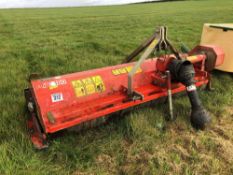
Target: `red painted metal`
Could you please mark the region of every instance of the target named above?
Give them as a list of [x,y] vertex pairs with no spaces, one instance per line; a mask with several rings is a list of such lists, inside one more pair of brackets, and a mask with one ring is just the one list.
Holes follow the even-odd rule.
[[216,57],[215,67],[219,66],[223,64],[225,55],[222,49],[219,47],[211,45],[199,45],[195,47],[189,54],[191,55],[203,52],[203,51],[205,52],[209,52],[213,53]]
[[[127,94],[127,87],[128,73],[135,63],[130,63],[81,72],[59,76],[35,80],[31,80],[31,88],[29,89],[37,112],[37,119],[43,134],[47,134],[56,132],[97,118],[111,114],[118,111],[126,109],[130,107],[161,98],[167,96],[167,87],[159,84],[159,81],[162,85],[166,81],[165,72],[171,56],[167,56],[159,59],[155,58],[146,60],[142,65],[134,77],[134,81],[133,83],[135,91],[136,91],[144,96],[143,100],[129,100]],[[195,69],[196,73],[195,78],[197,87],[208,83],[208,73],[197,66]],[[185,87],[179,83],[172,83],[171,87],[172,95],[186,90]],[[198,54],[189,61],[195,64],[199,64],[205,61],[206,55],[202,54]],[[38,147],[42,146],[38,135],[35,134],[31,136],[33,143]],[[29,123],[30,127],[35,130],[33,123],[30,118]]]

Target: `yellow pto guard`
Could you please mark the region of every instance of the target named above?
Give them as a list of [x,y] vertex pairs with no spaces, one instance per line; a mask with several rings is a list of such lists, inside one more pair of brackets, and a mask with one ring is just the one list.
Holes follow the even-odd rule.
[[201,41],[201,45],[214,45],[220,47],[224,50],[225,56],[224,63],[218,67],[216,69],[228,72],[233,72],[233,23],[231,24],[204,24],[202,36]]

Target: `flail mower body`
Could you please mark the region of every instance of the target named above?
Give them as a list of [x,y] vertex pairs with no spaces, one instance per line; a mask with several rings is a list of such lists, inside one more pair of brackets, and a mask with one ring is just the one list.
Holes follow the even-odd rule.
[[[100,119],[104,120],[108,116],[128,109],[135,106],[163,98],[169,97],[169,108],[168,112],[173,119],[172,99],[172,95],[185,91],[187,91],[192,107],[191,121],[193,126],[198,129],[203,129],[209,121],[208,113],[204,109],[197,95],[196,88],[210,83],[210,71],[216,66],[222,64],[224,58],[224,54],[220,48],[213,46],[197,46],[192,51],[187,54],[179,54],[170,44],[166,37],[166,28],[161,27],[159,33],[157,33],[128,57],[123,64],[64,75],[40,79],[31,79],[29,88],[25,90],[25,94],[29,116],[27,122],[31,139],[35,147],[39,149],[47,147],[47,136],[58,131],[77,126],[83,125],[88,122],[91,123]],[[153,51],[171,49],[171,54],[145,60]],[[129,62],[140,52],[146,48],[146,50],[138,62]]]

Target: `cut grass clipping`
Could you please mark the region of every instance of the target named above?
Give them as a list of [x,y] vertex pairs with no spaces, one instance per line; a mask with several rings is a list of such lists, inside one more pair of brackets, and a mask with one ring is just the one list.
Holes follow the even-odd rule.
[[123,58],[155,31],[156,26],[165,25],[169,27],[169,38],[178,48],[182,41],[191,48],[199,43],[202,29],[203,23],[223,23],[232,22],[233,10],[233,0],[203,0],[127,5],[122,6],[40,9],[22,9],[0,10],[0,158],[0,174],[114,174],[233,174],[233,74],[216,71],[213,74],[215,91],[211,92],[200,90],[200,96],[204,105],[211,113],[213,121],[211,128],[203,132],[196,131],[191,126],[189,120],[190,106],[186,96],[179,97],[174,100],[174,109],[178,119],[174,122],[167,122],[163,119],[167,112],[167,104],[158,104],[151,107],[136,110],[122,118],[117,118],[106,125],[76,133],[65,132],[60,136],[52,140],[49,148],[44,151],[36,151],[30,141],[26,129],[25,99],[22,90],[28,86],[27,78],[29,74],[37,72],[43,77],[52,76],[112,65],[119,64]]

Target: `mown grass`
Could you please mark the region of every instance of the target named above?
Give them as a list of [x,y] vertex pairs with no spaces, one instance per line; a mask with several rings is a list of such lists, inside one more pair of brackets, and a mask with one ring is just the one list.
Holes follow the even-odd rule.
[[164,122],[164,116],[167,112],[167,104],[159,104],[152,107],[137,110],[121,119],[117,119],[105,125],[78,133],[70,133],[66,132],[52,141],[48,150],[38,152],[34,149],[27,135],[25,121],[26,117],[23,91],[28,85],[27,78],[29,74],[36,72],[45,77],[80,71],[100,67],[117,64],[142,41],[153,33],[156,26],[165,25],[169,27],[169,37],[177,47],[182,41],[191,48],[199,43],[203,23],[222,23],[233,22],[233,0],[205,0],[201,1],[195,1],[129,5],[121,6],[72,8],[42,9],[24,9],[0,10],[0,158],[0,174],[233,174],[233,133],[232,129],[233,125],[233,78],[231,74],[214,71],[214,82],[215,92],[200,91],[200,95],[204,105],[211,112],[213,120],[212,126],[209,130],[202,132],[193,130],[189,122],[189,112],[190,106],[186,97],[181,97],[174,100],[176,114],[178,118],[175,122]]

